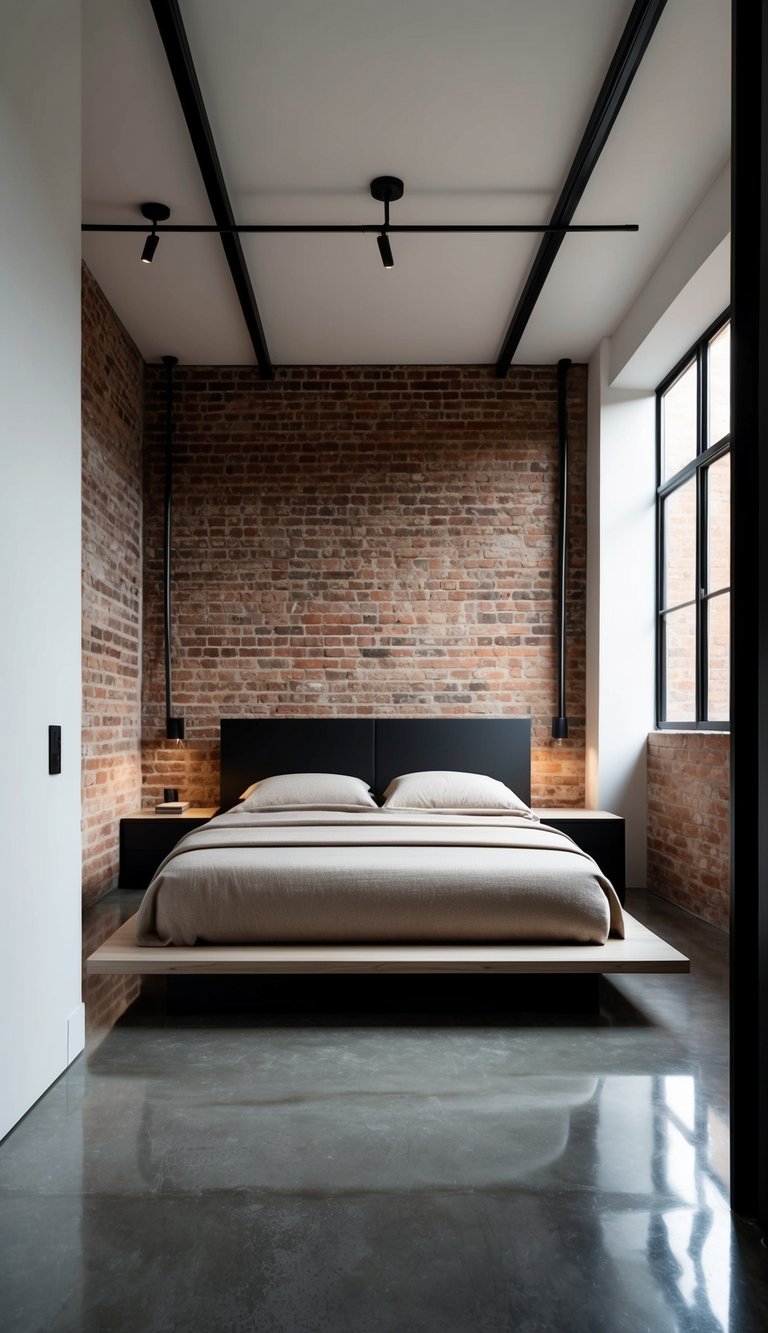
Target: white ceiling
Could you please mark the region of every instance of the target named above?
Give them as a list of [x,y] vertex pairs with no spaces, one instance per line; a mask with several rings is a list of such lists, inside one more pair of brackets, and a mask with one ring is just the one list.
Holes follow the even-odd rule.
[[[405,179],[405,198],[392,206],[392,222],[535,222],[548,220],[630,9],[630,0],[321,0],[181,0],[182,14],[236,218],[242,222],[377,222],[383,210],[367,193],[372,176],[393,173]],[[730,0],[670,0],[576,215],[576,222],[639,222],[641,232],[566,237],[514,361],[551,363],[563,355],[585,360],[601,337],[614,329],[724,163],[729,153]],[[532,235],[394,235],[395,269],[383,270],[373,235],[260,235],[241,238],[274,364],[494,362],[539,241]],[[169,204],[175,222],[211,222],[211,214],[148,0],[83,0],[84,221],[140,221],[137,204],[153,198]],[[184,363],[251,363],[254,358],[219,240],[214,236],[164,236],[152,266],[139,264],[140,236],[86,233],[83,256],[147,360],[172,352]]]

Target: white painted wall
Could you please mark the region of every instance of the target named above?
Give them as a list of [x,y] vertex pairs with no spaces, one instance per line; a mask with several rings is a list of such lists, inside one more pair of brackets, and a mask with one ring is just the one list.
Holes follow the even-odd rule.
[[682,355],[723,312],[730,300],[730,165],[729,161],[707,191],[647,281],[611,339],[610,380],[612,387],[651,389],[662,381]]
[[[8,1131],[83,1047],[80,959],[80,13],[79,0],[5,0],[0,53],[0,439],[2,466],[0,489],[0,804],[2,827],[0,886],[0,1135]],[[63,727],[63,768],[60,776],[47,775],[47,729],[50,722]]]
[[655,397],[643,391],[612,390],[608,385],[610,340],[604,339],[591,360],[589,369],[588,530],[587,579],[587,750],[586,793],[587,807],[607,809],[626,817],[627,882],[630,887],[644,887],[646,880],[646,737],[654,725],[655,572]]
[[588,419],[587,692],[587,728],[586,800],[589,807],[608,809],[625,816],[627,823],[627,882],[632,888],[646,885],[646,740],[655,723],[655,487],[655,388],[686,351],[728,305],[730,296],[730,164],[717,176],[609,339],[603,339],[590,361]]

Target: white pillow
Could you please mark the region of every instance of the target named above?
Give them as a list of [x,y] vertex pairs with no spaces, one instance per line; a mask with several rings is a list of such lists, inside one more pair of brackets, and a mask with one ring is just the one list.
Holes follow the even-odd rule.
[[314,807],[345,806],[371,808],[378,808],[370,793],[368,784],[361,779],[347,775],[323,773],[295,773],[269,777],[254,784],[243,793],[240,809],[253,810],[277,807]]
[[510,812],[532,818],[530,808],[503,783],[486,775],[442,770],[410,773],[395,778],[387,788],[383,805],[384,809],[428,809],[445,812],[488,813]]

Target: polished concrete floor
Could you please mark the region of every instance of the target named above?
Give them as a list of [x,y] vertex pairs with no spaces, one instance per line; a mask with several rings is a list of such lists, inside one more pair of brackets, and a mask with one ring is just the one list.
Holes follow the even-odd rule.
[[111,1031],[91,1033],[88,1051],[44,1097],[0,1147],[0,1324],[6,1332],[165,1330],[278,1333],[483,1333],[508,1329],[520,1333],[750,1333],[768,1328],[768,1256],[754,1227],[732,1218],[727,1204],[727,945],[725,936],[649,896],[636,895],[629,908],[693,957],[693,975],[604,982],[600,1015],[522,1013],[498,977],[258,980],[248,1014],[200,1013],[151,989]]

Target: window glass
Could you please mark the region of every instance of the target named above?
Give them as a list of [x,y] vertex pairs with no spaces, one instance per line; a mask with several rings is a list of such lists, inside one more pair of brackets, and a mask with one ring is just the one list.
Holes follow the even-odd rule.
[[714,336],[709,345],[709,419],[708,444],[713,445],[730,433],[730,322]]
[[697,455],[697,366],[694,360],[662,397],[662,480],[668,480]]
[[726,592],[710,599],[707,604],[708,612],[708,720],[728,721],[729,715],[730,594]]
[[694,605],[667,613],[663,618],[665,647],[665,685],[664,716],[677,722],[696,721],[696,609]]
[[670,493],[663,503],[665,572],[663,600],[663,608],[673,607],[692,600],[696,595],[696,484],[693,478]]
[[707,470],[707,530],[708,570],[707,593],[728,587],[730,580],[730,454],[726,454],[711,465]]

